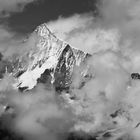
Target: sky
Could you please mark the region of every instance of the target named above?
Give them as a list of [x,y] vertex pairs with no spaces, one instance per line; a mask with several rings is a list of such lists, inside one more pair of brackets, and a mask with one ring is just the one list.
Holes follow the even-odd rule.
[[73,15],[74,14],[80,14],[87,13],[92,12],[90,13],[95,13],[96,9],[97,0],[20,0],[22,1],[18,0],[0,0],[0,5],[1,5],[0,9],[1,15],[0,19],[0,23],[8,28],[8,29],[18,33],[28,33],[32,32],[35,27],[42,23],[47,22],[52,20],[56,20],[59,17],[68,17]]
[[[36,28],[38,26],[43,23],[46,23],[50,25],[49,28],[53,33],[53,29],[55,29],[60,33],[64,34],[64,32],[70,32],[76,28],[78,28],[82,26],[85,26],[87,22],[91,23],[90,20],[92,20],[97,14],[97,1],[100,2],[97,0],[0,0],[0,51],[5,57],[14,55],[12,54],[15,53],[19,52],[23,52],[21,48],[29,48],[33,45],[27,43],[25,47],[22,42],[32,33]],[[62,38],[65,41],[67,41],[66,38]],[[58,39],[60,37],[61,39],[61,36],[58,35]]]

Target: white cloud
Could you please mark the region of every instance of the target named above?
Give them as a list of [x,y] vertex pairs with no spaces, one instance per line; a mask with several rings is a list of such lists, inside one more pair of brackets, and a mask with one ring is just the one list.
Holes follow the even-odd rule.
[[[139,63],[140,59],[140,46],[139,48],[140,40],[140,31],[139,27],[140,23],[139,10],[139,1],[124,0],[104,0],[102,5],[100,9],[101,11],[101,17],[95,18],[90,14],[79,15],[77,14],[67,18],[60,17],[58,20],[49,22],[48,26],[55,34],[59,39],[59,37],[74,47],[78,48],[89,53],[94,54],[88,63],[91,67],[91,72],[94,78],[86,84],[82,89],[72,89],[77,98],[76,102],[74,102],[73,107],[75,111],[76,117],[75,130],[82,130],[86,132],[94,133],[96,131],[106,130],[114,127],[114,133],[117,132],[122,134],[127,134],[131,131],[136,139],[139,139],[140,136],[137,129],[133,128],[139,123],[139,109],[140,111],[139,102],[140,82],[131,80],[131,72],[140,72],[140,67]],[[49,108],[50,103],[47,103],[47,111],[44,112],[44,108],[41,108],[35,105],[36,109],[29,112],[25,113],[27,116],[18,119],[22,121],[15,124],[20,128],[26,130],[28,120],[35,126],[34,132],[38,131],[42,126],[36,127],[38,125],[35,120],[38,118],[38,111],[46,120],[49,116],[54,116],[57,114],[49,111],[53,109],[61,116],[61,110],[58,110],[56,103],[54,102],[53,108]],[[33,106],[40,101],[38,97],[42,97],[41,101],[46,97],[46,93],[43,89],[43,94],[39,91],[37,95],[22,95],[22,102],[20,101],[21,97],[14,98],[16,105],[26,110],[29,108],[25,105]],[[5,55],[9,56],[14,45],[13,44],[11,48],[11,43],[7,43],[5,40],[9,38],[11,40],[14,34],[12,34],[5,30],[0,31],[4,34],[0,36],[3,43],[2,48],[4,49],[3,45],[7,45],[9,49],[5,50]],[[110,118],[110,114],[121,108],[121,113],[114,119]],[[29,42],[29,46],[35,45],[35,40],[34,35]],[[75,77],[76,81],[76,86],[78,85],[77,82],[80,77],[77,73]],[[113,123],[114,120],[117,124]],[[42,90],[40,87],[39,90]]]
[[[88,52],[92,54],[95,53],[89,63],[92,67],[93,75],[94,75],[92,80],[86,84],[84,88],[80,90],[76,88],[73,92],[73,94],[77,94],[76,96],[78,100],[73,106],[76,114],[82,115],[82,119],[78,120],[75,126],[75,130],[81,130],[92,133],[106,129],[114,128],[114,133],[117,133],[116,137],[120,137],[124,135],[129,135],[132,139],[136,140],[140,138],[139,132],[139,128],[134,127],[140,122],[139,117],[140,116],[139,109],[140,111],[139,102],[139,94],[140,90],[139,88],[140,82],[131,80],[131,72],[140,72],[140,29],[140,16],[139,12],[140,2],[139,0],[102,0],[102,5],[99,6],[100,12],[100,17],[94,19],[91,14],[81,15],[74,15],[73,17],[65,18],[60,18],[56,21],[49,22],[49,27],[59,36],[73,46],[82,50]],[[114,125],[111,119],[109,114],[114,112],[121,107],[124,112],[113,120],[118,123]],[[77,75],[79,80],[81,78]],[[76,79],[77,82],[81,81]]]
[[79,14],[66,18],[59,18],[58,20],[49,22],[48,25],[48,26],[53,33],[59,38],[67,42],[72,46],[79,49],[92,54],[93,53],[98,52],[102,50],[112,49],[116,50],[118,46],[117,46],[119,38],[119,34],[116,29],[105,30],[103,29],[98,28],[95,22],[95,19],[92,14],[88,14],[78,15]]

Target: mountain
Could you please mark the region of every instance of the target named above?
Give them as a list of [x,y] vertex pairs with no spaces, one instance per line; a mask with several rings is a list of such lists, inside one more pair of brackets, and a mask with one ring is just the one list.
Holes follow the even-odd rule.
[[36,83],[42,83],[52,85],[57,89],[55,90],[64,90],[68,89],[71,83],[71,79],[74,67],[76,66],[80,66],[90,55],[69,45],[69,44],[59,39],[47,28],[47,24],[45,23],[36,28],[36,29],[33,33],[36,37],[36,42],[34,47],[29,50],[30,51],[25,54],[19,59],[17,59],[18,62],[16,67],[14,69],[13,75],[15,76],[17,80],[16,84],[14,84],[14,87],[19,89],[20,91],[24,91],[29,90],[33,88],[38,84]]
[[131,76],[131,78],[135,80],[140,79],[140,74],[138,73],[132,73]]

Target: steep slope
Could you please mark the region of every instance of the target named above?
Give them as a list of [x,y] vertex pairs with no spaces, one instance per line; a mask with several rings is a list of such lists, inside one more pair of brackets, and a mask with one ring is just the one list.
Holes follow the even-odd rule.
[[[87,54],[70,46],[70,45],[60,40],[53,34],[50,31],[47,27],[47,24],[43,24],[39,26],[38,26],[34,33],[37,36],[36,41],[37,42],[33,48],[26,54],[26,62],[22,68],[19,67],[15,69],[15,70],[14,74],[17,79],[17,83],[13,85],[15,86],[14,87],[19,89],[22,90],[29,90],[35,87],[37,83],[48,83],[53,84],[56,88],[60,88],[63,89],[68,88],[71,82],[71,78],[74,66],[79,66],[81,62],[83,62],[87,55]],[[24,56],[22,57],[19,63],[20,64],[22,65]]]

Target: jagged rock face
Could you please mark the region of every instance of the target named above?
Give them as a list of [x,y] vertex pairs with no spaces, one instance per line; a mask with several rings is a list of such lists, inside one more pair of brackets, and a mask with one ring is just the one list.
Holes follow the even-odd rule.
[[131,76],[131,78],[135,80],[140,79],[140,74],[138,73],[132,73]]
[[68,44],[63,51],[59,59],[59,61],[56,67],[54,74],[55,79],[54,84],[57,90],[61,90],[69,88],[69,86],[71,82],[71,77],[73,70],[73,68],[76,62],[76,60],[71,47]]
[[[37,35],[36,42],[37,42],[33,48],[19,60],[18,65],[18,67],[14,70],[14,74],[17,79],[17,83],[13,85],[15,86],[14,87],[19,89],[22,90],[29,90],[33,88],[38,84],[36,83],[46,83],[53,84],[56,89],[60,90],[64,89],[68,89],[71,83],[71,77],[73,72],[73,68],[76,66],[80,66],[81,62],[82,62],[86,59],[87,54],[79,50],[72,47],[68,44],[56,38],[56,36],[51,33],[46,24],[41,24],[33,33]],[[24,65],[22,64],[24,61]]]

